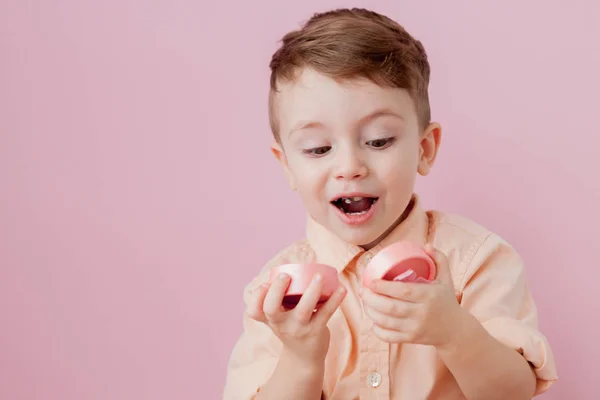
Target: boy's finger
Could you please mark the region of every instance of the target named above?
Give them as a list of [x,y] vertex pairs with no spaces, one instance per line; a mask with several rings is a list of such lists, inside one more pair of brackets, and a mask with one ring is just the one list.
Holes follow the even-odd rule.
[[322,274],[316,274],[307,289],[303,294],[293,312],[296,318],[301,322],[308,322],[312,317],[314,311],[320,298],[323,285],[322,280]]
[[373,321],[373,323],[380,327],[388,330],[401,331],[405,330],[407,326],[413,323],[411,320],[405,318],[401,318],[382,313],[374,308],[369,307],[365,307],[364,310],[365,314]]
[[378,337],[382,341],[392,344],[410,343],[410,334],[405,332],[393,330],[389,330],[378,326],[378,325],[374,324],[371,329],[374,335]]
[[371,308],[382,314],[399,318],[403,318],[411,316],[419,306],[419,304],[409,302],[375,293],[367,288],[363,293],[363,303],[367,308]]
[[340,286],[332,295],[319,309],[315,314],[313,318],[316,324],[326,324],[334,313],[338,309],[345,297],[347,292],[346,287]]
[[391,281],[377,279],[372,281],[370,289],[375,293],[395,299],[399,299],[404,301],[417,303],[422,301],[426,296],[427,287],[425,284],[413,282]]
[[283,312],[282,302],[291,280],[288,274],[280,274],[271,284],[269,289],[265,297],[263,305],[263,311],[267,318],[274,321],[279,319]]
[[266,317],[263,311],[263,304],[270,285],[268,283],[264,283],[258,287],[254,289],[249,300],[246,312],[250,318],[260,322],[266,322]]

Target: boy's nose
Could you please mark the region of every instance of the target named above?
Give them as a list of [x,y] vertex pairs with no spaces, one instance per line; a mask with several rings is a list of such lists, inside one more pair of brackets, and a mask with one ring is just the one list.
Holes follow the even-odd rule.
[[367,174],[368,170],[364,162],[363,162],[357,157],[353,155],[345,155],[338,160],[338,164],[335,175],[336,179],[341,180],[355,180],[364,178]]

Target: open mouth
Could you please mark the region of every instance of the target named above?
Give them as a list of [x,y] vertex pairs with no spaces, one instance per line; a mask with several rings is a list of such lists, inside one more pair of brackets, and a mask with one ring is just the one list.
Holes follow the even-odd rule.
[[330,202],[335,206],[343,212],[348,215],[361,215],[367,213],[376,202],[377,202],[378,198],[376,197],[342,197]]

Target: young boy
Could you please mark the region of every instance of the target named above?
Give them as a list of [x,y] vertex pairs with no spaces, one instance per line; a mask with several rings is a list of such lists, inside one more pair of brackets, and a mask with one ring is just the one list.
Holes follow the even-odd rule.
[[[272,152],[280,162],[292,189],[298,192],[308,213],[307,237],[289,246],[272,259],[246,288],[244,330],[231,355],[223,399],[275,399],[279,400],[426,399],[528,399],[547,390],[557,378],[552,351],[537,327],[537,310],[526,284],[522,260],[512,247],[497,235],[462,217],[422,209],[419,197],[413,191],[417,174],[427,175],[435,162],[441,138],[441,126],[430,121],[428,90],[430,69],[424,47],[400,26],[383,15],[361,9],[343,9],[315,15],[299,30],[287,34],[271,62],[270,122],[275,139]],[[376,281],[371,287],[361,289],[361,277],[366,263],[385,246],[404,239],[422,245],[435,261],[439,274],[433,283]],[[322,283],[317,276],[295,309],[285,310],[280,303],[291,278],[283,276],[269,284],[269,271],[282,263],[323,263],[337,268],[342,287],[315,313]]]

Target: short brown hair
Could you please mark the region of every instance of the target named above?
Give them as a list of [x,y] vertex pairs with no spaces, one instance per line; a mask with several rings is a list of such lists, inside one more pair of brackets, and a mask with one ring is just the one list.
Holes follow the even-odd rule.
[[277,91],[277,83],[293,81],[297,72],[304,67],[309,67],[320,73],[338,80],[358,78],[366,78],[381,86],[407,89],[415,105],[421,128],[427,126],[431,119],[428,91],[430,75],[430,67],[424,47],[399,24],[385,16],[366,9],[353,8],[351,9],[338,9],[322,13],[316,13],[298,30],[287,33],[283,38],[280,48],[273,54],[270,64],[271,73],[269,103],[269,118],[272,131],[275,137],[279,139],[278,122],[274,110],[274,98]]

